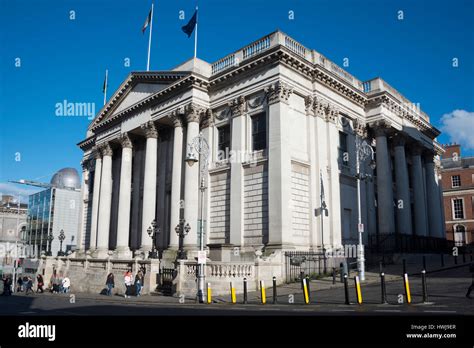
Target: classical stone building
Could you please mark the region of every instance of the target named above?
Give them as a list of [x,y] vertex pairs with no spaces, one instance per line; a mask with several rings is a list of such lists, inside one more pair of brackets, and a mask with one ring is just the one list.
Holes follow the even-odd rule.
[[[282,278],[284,272],[282,250],[318,250],[356,242],[358,237],[358,208],[356,170],[356,137],[366,141],[375,150],[375,172],[367,159],[361,163],[361,171],[373,178],[361,181],[361,213],[364,226],[364,242],[369,245],[395,235],[444,238],[442,207],[436,160],[443,149],[436,141],[439,131],[430,124],[428,116],[380,78],[362,82],[317,52],[307,48],[279,30],[213,63],[192,59],[168,71],[134,72],[129,75],[89,126],[86,138],[78,144],[84,152],[82,194],[84,204],[78,256],[86,255],[91,259],[125,260],[137,255],[142,260],[153,245],[147,231],[154,219],[160,229],[156,244],[166,258],[174,259],[179,243],[175,228],[183,217],[191,229],[183,241],[191,262],[199,245],[199,226],[202,219],[210,262],[235,264],[273,256],[273,271],[279,266]],[[188,146],[201,132],[209,145],[208,165],[202,170],[205,160],[202,155],[198,164],[191,165],[184,161],[191,151]],[[322,190],[328,213],[320,214]],[[201,201],[200,180],[206,187]]]

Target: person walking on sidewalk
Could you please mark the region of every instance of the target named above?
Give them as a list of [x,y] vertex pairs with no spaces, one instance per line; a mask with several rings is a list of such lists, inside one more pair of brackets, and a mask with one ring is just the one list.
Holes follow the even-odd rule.
[[471,273],[472,279],[470,287],[468,289],[466,296],[467,298],[471,298],[470,294],[474,288],[474,262],[471,262],[470,265],[469,269]]
[[141,292],[143,284],[143,273],[140,271],[139,271],[136,276],[135,279],[135,285],[136,295],[138,298],[141,294]]
[[112,296],[112,289],[113,289],[115,285],[114,281],[114,277],[113,273],[110,273],[107,277],[106,284],[107,290],[107,294],[108,296]]
[[124,281],[126,289],[125,294],[125,298],[130,298],[131,289],[133,282],[132,276],[132,272],[131,271],[127,271],[124,276]]
[[27,280],[26,285],[26,289],[25,293],[27,296],[29,292],[34,293],[33,288],[33,281],[31,277],[28,277]]
[[44,292],[43,288],[44,284],[43,278],[41,274],[38,274],[37,277],[37,292],[41,292],[42,293]]

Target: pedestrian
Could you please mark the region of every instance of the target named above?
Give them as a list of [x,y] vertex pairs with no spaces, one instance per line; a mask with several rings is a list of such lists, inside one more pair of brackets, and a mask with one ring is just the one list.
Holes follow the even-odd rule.
[[21,276],[19,276],[17,282],[17,292],[22,292],[23,290],[23,280]]
[[132,273],[131,271],[127,271],[124,276],[124,281],[126,289],[125,294],[125,298],[130,298],[131,287],[133,282],[132,279]]
[[70,287],[71,283],[69,278],[67,276],[62,279],[62,292],[67,293],[70,291]]
[[12,293],[12,281],[10,277],[11,276],[7,276],[4,281],[4,290],[3,295],[6,296],[10,296]]
[[65,292],[64,291],[63,286],[63,276],[61,272],[60,274],[58,284],[59,288],[58,292],[61,293]]
[[143,273],[140,271],[139,271],[136,276],[135,279],[135,284],[136,296],[139,297],[140,297],[141,293],[141,291],[143,284]]
[[469,270],[471,273],[472,278],[470,287],[468,289],[466,296],[467,298],[471,298],[470,294],[474,288],[474,262],[471,262],[470,265]]
[[33,288],[33,281],[31,277],[28,277],[27,280],[26,285],[26,289],[25,293],[27,296],[28,292],[34,293]]
[[59,293],[60,289],[59,290],[60,281],[58,276],[55,270],[51,278],[51,292],[54,293]]
[[44,284],[43,278],[41,274],[38,274],[37,277],[37,292],[41,292],[42,293],[44,292],[43,288]]
[[106,284],[107,290],[107,294],[108,296],[112,296],[112,289],[113,289],[115,285],[114,281],[114,277],[113,273],[110,273],[107,277]]

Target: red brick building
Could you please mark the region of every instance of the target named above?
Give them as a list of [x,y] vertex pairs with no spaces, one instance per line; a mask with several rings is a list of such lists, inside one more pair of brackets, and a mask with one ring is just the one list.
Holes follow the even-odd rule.
[[442,183],[444,207],[446,224],[446,236],[448,240],[454,240],[457,245],[461,245],[474,243],[474,157],[461,157],[461,146],[457,144],[451,144],[449,145],[443,145],[446,151],[443,155],[441,162]]

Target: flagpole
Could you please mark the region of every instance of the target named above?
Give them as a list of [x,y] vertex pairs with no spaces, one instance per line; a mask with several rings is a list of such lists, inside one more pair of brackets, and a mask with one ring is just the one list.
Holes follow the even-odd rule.
[[151,14],[150,27],[149,36],[148,53],[147,67],[147,71],[149,71],[150,63],[150,55],[151,47],[152,33],[153,15],[154,9],[154,5],[152,1]]
[[108,76],[108,69],[106,69],[105,81],[104,92],[104,105],[106,104],[107,92]]
[[196,20],[195,37],[195,41],[194,54],[194,58],[198,57],[197,56],[197,44],[198,28],[198,6],[196,6]]

